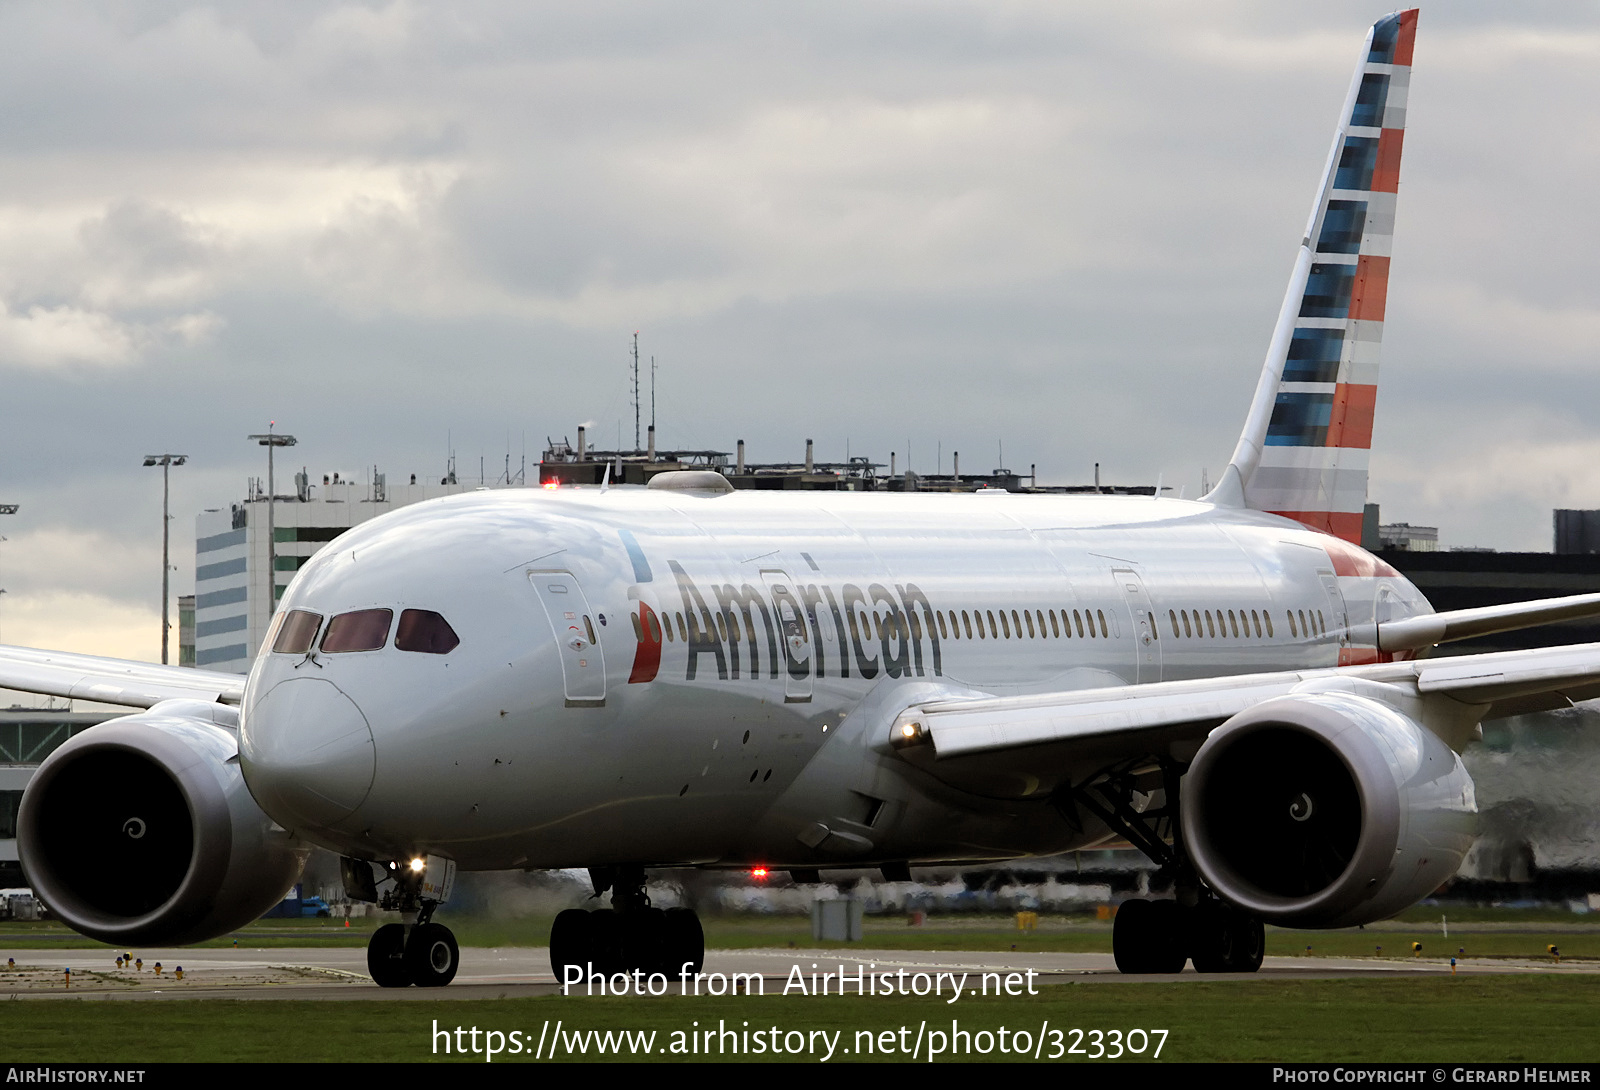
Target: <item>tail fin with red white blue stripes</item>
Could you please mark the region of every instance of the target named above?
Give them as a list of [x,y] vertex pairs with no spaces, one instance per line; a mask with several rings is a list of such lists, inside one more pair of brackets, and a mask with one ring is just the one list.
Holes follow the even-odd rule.
[[1274,512],[1359,545],[1364,507],[1397,191],[1417,9],[1385,16],[1371,28],[1348,95],[1243,433],[1224,476],[1207,498],[1218,504]]

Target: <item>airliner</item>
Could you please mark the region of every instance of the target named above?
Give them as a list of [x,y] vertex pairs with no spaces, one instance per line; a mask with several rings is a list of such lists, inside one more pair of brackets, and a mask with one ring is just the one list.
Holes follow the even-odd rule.
[[382,987],[447,985],[460,965],[455,936],[435,918],[461,871],[586,867],[603,908],[561,913],[550,934],[552,968],[677,974],[701,968],[704,936],[693,911],[651,906],[646,875],[672,868],[779,868],[810,881],[822,870],[861,868],[904,879],[912,866],[979,863],[1130,844],[1162,867],[1176,895],[1122,903],[1113,930],[1115,961],[1124,972],[1254,972],[1262,962],[1263,923],[1335,928],[1383,919],[1448,882],[1473,842],[1477,802],[1459,755],[1488,719],[1600,697],[1600,644],[1459,657],[1428,657],[1447,641],[1600,614],[1600,594],[1438,614],[1403,576],[1359,546],[1416,10],[1383,17],[1367,33],[1241,437],[1219,485],[1196,502],[1162,497],[736,491],[715,471],[661,473],[646,486],[485,491],[408,506],[345,532],[298,571],[248,677],[19,648],[0,648],[0,686],[143,708],[74,736],[39,767],[20,804],[18,848],[30,883],[63,921],[107,943],[188,944],[232,931],[280,900],[313,844],[340,854],[347,895],[399,912],[369,942],[370,975]]

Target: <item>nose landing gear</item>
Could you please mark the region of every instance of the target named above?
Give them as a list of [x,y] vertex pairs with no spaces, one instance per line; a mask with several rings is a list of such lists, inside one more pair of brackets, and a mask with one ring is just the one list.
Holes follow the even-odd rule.
[[367,955],[369,974],[379,987],[396,988],[414,985],[421,987],[441,987],[453,981],[459,966],[459,946],[453,934],[446,926],[425,921],[424,916],[430,916],[435,905],[426,903],[416,914],[419,922],[412,924],[387,924],[377,929],[369,941]]
[[559,983],[569,980],[569,966],[586,977],[590,972],[606,975],[642,973],[645,978],[658,973],[671,980],[683,973],[699,973],[704,963],[704,935],[698,916],[691,910],[682,908],[663,910],[652,907],[645,892],[645,879],[642,867],[592,868],[591,873],[597,896],[611,888],[613,908],[596,910],[570,909],[558,914],[551,931],[550,947],[551,965]]
[[385,880],[395,883],[379,897],[369,862],[347,858],[341,861],[346,892],[354,900],[377,902],[385,910],[399,910],[404,922],[381,925],[368,942],[367,961],[370,976],[381,987],[441,987],[453,981],[459,967],[459,945],[450,929],[430,919],[442,901],[423,895],[427,872],[391,865]]

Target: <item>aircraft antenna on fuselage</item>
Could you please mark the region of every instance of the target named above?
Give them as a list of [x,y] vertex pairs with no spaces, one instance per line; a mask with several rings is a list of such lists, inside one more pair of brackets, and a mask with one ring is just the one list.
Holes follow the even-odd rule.
[[1398,181],[1417,12],[1416,8],[1383,17],[1371,28],[1353,77],[1242,434],[1226,470],[1204,499],[1215,504],[1274,512],[1355,543],[1360,542]]

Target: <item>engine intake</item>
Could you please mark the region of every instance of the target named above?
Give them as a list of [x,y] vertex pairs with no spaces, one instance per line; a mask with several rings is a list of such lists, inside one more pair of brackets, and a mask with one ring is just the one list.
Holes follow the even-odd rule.
[[1212,733],[1196,756],[1182,783],[1181,818],[1186,847],[1201,877],[1226,900],[1266,920],[1291,925],[1335,928],[1381,919],[1429,894],[1454,874],[1474,839],[1476,809],[1473,786],[1457,755],[1431,732],[1385,702],[1355,693],[1330,691],[1292,695],[1266,702],[1239,714]]
[[236,760],[237,735],[220,722],[236,715],[232,710],[200,701],[166,701],[142,713],[108,721],[67,741],[42,763],[27,787],[18,816],[18,852],[32,888],[66,924],[91,937],[114,943],[184,944],[222,935],[260,916],[281,898],[300,871],[306,853],[273,826],[248,793]]

